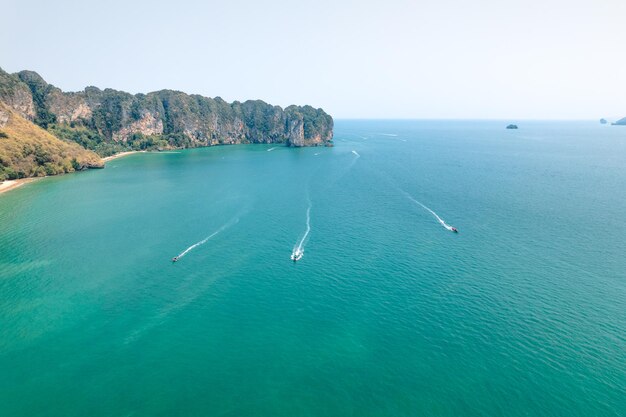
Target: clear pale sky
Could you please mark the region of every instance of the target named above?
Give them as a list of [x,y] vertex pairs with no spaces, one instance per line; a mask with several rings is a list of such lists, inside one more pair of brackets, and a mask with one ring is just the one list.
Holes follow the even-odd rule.
[[323,108],[337,118],[420,118],[585,119],[626,116],[626,0],[522,0],[306,1],[219,1],[181,0],[175,1],[1,0],[0,66],[7,71],[36,70],[49,82],[65,90],[78,91],[89,85],[142,93],[167,88],[231,100],[260,99],[277,105],[308,104]]

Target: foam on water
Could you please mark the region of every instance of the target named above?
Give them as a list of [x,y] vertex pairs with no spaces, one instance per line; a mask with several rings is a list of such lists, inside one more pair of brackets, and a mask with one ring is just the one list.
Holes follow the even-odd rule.
[[411,201],[420,206],[432,214],[438,221],[443,227],[450,231],[454,231],[454,228],[446,223],[438,214],[428,207],[422,203],[412,197],[407,193],[403,191],[401,192]]
[[209,240],[227,228],[235,224],[239,221],[239,217],[235,217],[228,222],[221,226],[220,228],[204,239],[190,246],[180,253],[176,258],[180,259],[186,255],[189,252],[195,248],[204,244]]
[[298,260],[303,256],[304,252],[304,247],[306,243],[307,238],[311,230],[310,219],[310,213],[312,205],[310,199],[308,199],[309,204],[306,213],[306,228],[305,232],[303,236],[297,244],[293,247],[291,258]]

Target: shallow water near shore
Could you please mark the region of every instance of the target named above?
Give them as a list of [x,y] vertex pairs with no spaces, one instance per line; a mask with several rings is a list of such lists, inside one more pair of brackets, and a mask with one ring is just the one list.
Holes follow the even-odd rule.
[[[294,149],[269,145],[240,145],[187,150],[176,153],[143,153],[109,161],[106,168],[37,181],[0,197],[0,415],[15,416],[194,416],[418,416],[621,416],[626,406],[626,128],[583,122],[522,122],[517,131],[507,130],[503,121],[341,121],[336,122],[335,147]],[[289,256],[301,243],[304,256],[294,264]]]

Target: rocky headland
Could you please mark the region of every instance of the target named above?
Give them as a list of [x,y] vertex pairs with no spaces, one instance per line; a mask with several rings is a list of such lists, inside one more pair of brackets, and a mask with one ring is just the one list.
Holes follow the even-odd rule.
[[[132,94],[117,90],[88,87],[78,92],[66,92],[48,83],[36,72],[26,71],[10,74],[0,69],[0,144],[0,180],[59,173],[102,165],[94,162],[93,156],[105,157],[127,151],[173,149],[231,144],[264,143],[297,147],[308,146],[332,146],[333,130],[333,118],[322,110],[307,105],[282,108],[268,104],[260,100],[237,101],[229,103],[218,97],[212,98],[169,90],[164,90],[143,94]],[[63,145],[80,145],[78,149],[85,150],[84,161],[71,157],[76,163],[53,169],[43,167],[47,161],[27,156],[26,160],[32,160],[32,167],[24,160],[16,172],[13,153],[25,139],[18,131],[5,128],[9,120],[19,119],[22,132],[28,123],[39,137],[51,143],[56,139]],[[14,143],[10,150],[2,149],[2,141]],[[54,143],[54,148],[62,145]]]

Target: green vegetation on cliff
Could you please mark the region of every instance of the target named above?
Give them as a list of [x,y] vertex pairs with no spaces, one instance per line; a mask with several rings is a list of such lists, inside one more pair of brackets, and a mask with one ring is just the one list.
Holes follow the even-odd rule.
[[92,167],[102,167],[102,163],[98,155],[76,144],[63,141],[22,117],[0,101],[0,181],[11,179],[61,174]]
[[[48,83],[34,71],[23,71],[11,76],[0,69],[0,99],[31,121],[63,140],[72,141],[103,156],[126,150],[180,148],[243,143],[282,143],[289,146],[311,146],[328,145],[332,142],[333,119],[322,110],[307,106],[290,106],[285,109],[257,100],[229,103],[218,97],[211,98],[169,90],[134,95],[116,90],[88,87],[82,92],[66,93]],[[16,91],[21,92],[16,99]]]
[[309,106],[290,106],[285,109],[257,100],[228,103],[219,97],[211,98],[170,90],[134,95],[117,90],[88,87],[79,92],[65,92],[47,82],[37,73],[30,71],[8,74],[0,68],[0,168],[0,180],[45,175],[52,175],[102,165],[95,153],[103,157],[130,150],[155,150],[246,143],[280,143],[290,146],[319,146],[332,144],[333,118],[320,109]]
[[34,119],[34,123],[44,128],[44,129],[56,121],[56,116],[48,110],[45,101],[47,96],[54,87],[45,82],[37,73],[30,71],[23,71],[18,74],[19,79],[29,87],[35,107],[36,114]]
[[48,131],[55,136],[66,141],[75,142],[87,149],[95,151],[100,156],[105,157],[113,155],[117,153],[133,149],[127,145],[105,140],[104,136],[100,135],[96,130],[81,126],[77,126],[73,124],[52,124],[48,126]]

